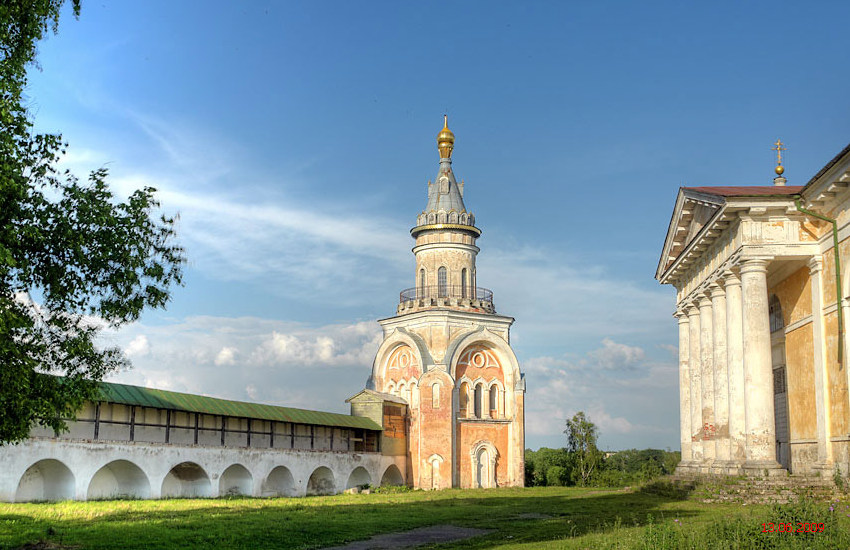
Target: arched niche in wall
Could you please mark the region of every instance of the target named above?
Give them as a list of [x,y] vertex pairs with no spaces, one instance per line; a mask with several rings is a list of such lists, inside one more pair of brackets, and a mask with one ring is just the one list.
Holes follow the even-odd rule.
[[89,483],[87,494],[88,500],[103,499],[133,498],[144,499],[150,498],[151,488],[147,475],[135,464],[126,460],[116,460],[105,465],[96,472]]

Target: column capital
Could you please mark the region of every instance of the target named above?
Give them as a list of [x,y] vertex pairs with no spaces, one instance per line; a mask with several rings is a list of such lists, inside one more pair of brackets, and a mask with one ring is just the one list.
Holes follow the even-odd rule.
[[688,315],[686,309],[688,309],[684,306],[677,309],[673,314],[674,317],[678,319],[679,324],[686,324],[689,322]]
[[710,297],[708,296],[708,292],[706,292],[699,300],[699,307],[700,309],[708,307],[711,307],[712,303]]
[[807,265],[809,268],[809,272],[812,276],[816,273],[821,272],[823,268],[823,259],[821,255],[815,255],[808,260]]
[[773,258],[763,257],[752,257],[750,258],[742,258],[740,261],[740,267],[741,275],[749,273],[767,273],[767,264]]
[[724,286],[728,288],[730,286],[741,286],[741,281],[739,275],[731,268],[723,271],[722,275],[724,279]]
[[689,317],[695,316],[699,316],[699,308],[698,304],[695,300],[694,302],[688,303],[684,308],[684,310]]
[[709,285],[707,294],[709,294],[711,298],[723,297],[726,293],[721,280],[717,279]]

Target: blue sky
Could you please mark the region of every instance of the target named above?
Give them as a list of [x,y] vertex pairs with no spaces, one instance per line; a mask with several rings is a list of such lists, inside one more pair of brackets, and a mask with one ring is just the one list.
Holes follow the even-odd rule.
[[78,22],[68,14],[40,49],[41,72],[32,71],[28,94],[38,130],[62,132],[71,145],[64,164],[79,174],[107,165],[114,190],[125,196],[143,184],[158,187],[165,212],[180,214],[179,234],[189,258],[185,287],[176,290],[172,304],[105,338],[124,347],[135,367],[112,380],[226,397],[345,412],[344,399],[363,387],[381,336],[375,320],[394,314],[399,290],[415,284],[409,230],[426,201],[426,184],[437,172],[436,137],[446,110],[456,138],[453,169],[466,183],[465,200],[481,228],[478,283],[494,291],[498,311],[516,318],[512,340],[527,376],[527,446],[563,446],[563,419],[582,409],[599,425],[604,448],[678,447],[678,384],[673,289],[657,285],[653,277],[676,192],[680,185],[770,185],[773,171],[772,141],[784,139],[788,184],[803,184],[850,140],[848,48],[842,24],[850,15],[850,3],[514,2],[403,3],[399,2],[84,2]]

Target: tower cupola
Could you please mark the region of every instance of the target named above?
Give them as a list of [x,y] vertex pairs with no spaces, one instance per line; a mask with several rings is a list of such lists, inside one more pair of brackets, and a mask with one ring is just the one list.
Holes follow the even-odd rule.
[[436,137],[440,158],[437,177],[434,182],[428,182],[428,200],[425,208],[419,215],[410,233],[417,243],[413,249],[417,262],[416,287],[402,291],[398,313],[418,311],[424,308],[446,307],[494,314],[492,291],[477,287],[475,261],[479,249],[475,244],[482,231],[475,226],[475,216],[467,210],[463,200],[464,184],[457,181],[452,168],[452,154],[455,141],[454,133],[448,128],[446,116],[443,128]]

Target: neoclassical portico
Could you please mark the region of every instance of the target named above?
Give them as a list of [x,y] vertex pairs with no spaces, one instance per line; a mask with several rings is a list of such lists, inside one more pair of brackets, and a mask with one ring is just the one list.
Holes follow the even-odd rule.
[[679,472],[696,475],[750,474],[757,475],[850,470],[850,399],[846,361],[846,315],[850,281],[846,281],[850,234],[850,145],[804,186],[788,186],[779,166],[773,187],[693,187],[680,189],[656,276],[661,283],[673,285],[677,290],[675,315],[679,329],[680,430],[682,457]]

